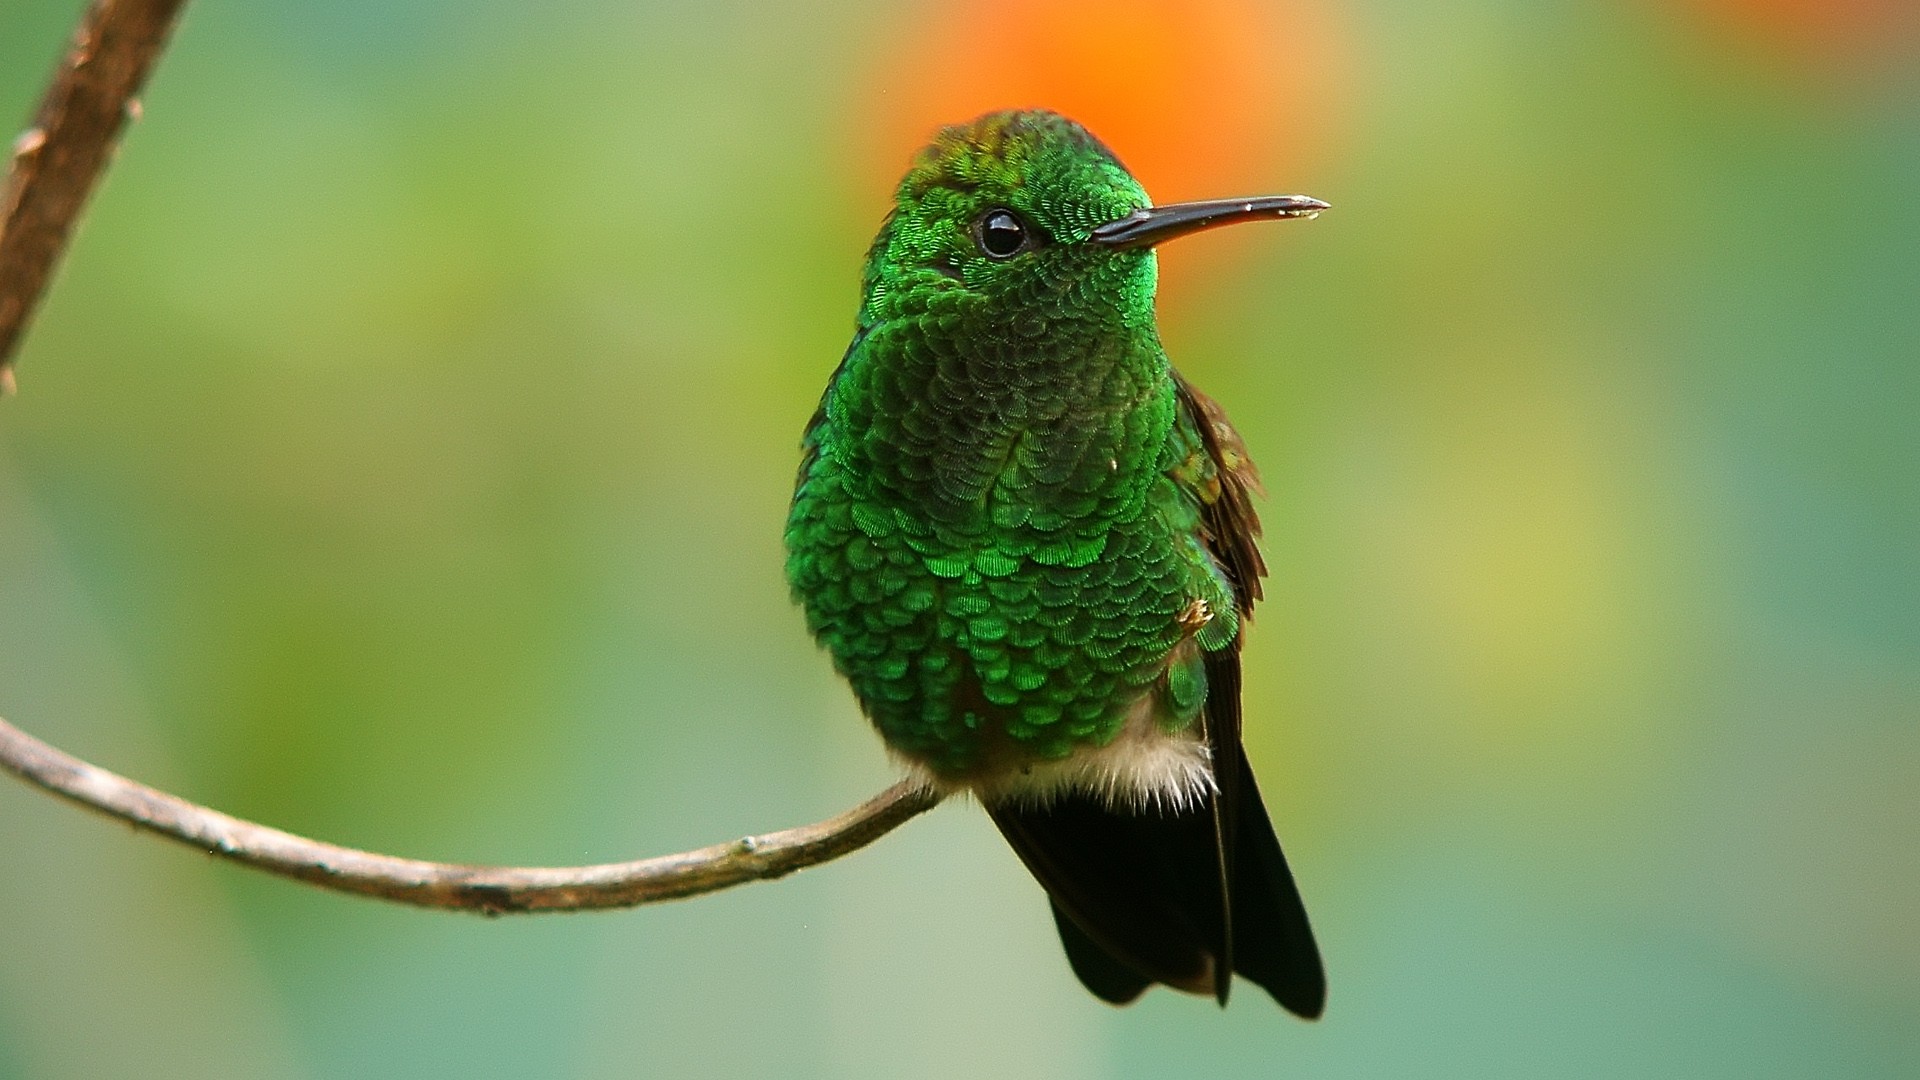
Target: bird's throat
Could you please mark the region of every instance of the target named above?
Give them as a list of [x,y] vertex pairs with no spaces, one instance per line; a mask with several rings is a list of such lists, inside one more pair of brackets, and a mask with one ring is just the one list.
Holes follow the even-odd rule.
[[918,320],[876,329],[853,366],[837,384],[829,409],[836,412],[873,488],[867,493],[946,528],[981,534],[1032,525],[1048,531],[1080,519],[1136,513],[1155,471],[1174,410],[1158,341],[1136,342],[1119,333],[1064,343],[1005,334],[981,334],[954,340],[932,335]]

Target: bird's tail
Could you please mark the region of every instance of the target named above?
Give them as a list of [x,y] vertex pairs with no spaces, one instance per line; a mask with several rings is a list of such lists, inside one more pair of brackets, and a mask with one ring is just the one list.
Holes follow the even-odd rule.
[[1049,894],[1061,939],[1073,971],[1093,994],[1115,1004],[1127,1004],[1155,982],[1225,1001],[1235,972],[1263,987],[1283,1007],[1301,1017],[1316,1018],[1325,1006],[1325,978],[1306,912],[1246,762],[1238,747],[1215,767],[1235,770],[1221,785],[1221,794],[1185,811],[1117,811],[1095,796],[1064,794],[1045,807],[990,804],[988,813]]

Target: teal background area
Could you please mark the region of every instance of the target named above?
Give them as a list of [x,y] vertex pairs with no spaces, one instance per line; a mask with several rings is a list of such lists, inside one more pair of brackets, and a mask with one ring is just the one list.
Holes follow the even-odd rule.
[[[1840,50],[1798,53],[1741,35],[1709,0],[1317,3],[1344,36],[1334,137],[1269,185],[1326,197],[1333,212],[1166,262],[1189,282],[1163,320],[1175,362],[1228,407],[1265,472],[1269,592],[1246,654],[1250,750],[1320,933],[1332,984],[1326,1019],[1296,1023],[1244,985],[1229,1009],[1162,991],[1119,1011],[1087,997],[1061,959],[1041,894],[975,807],[949,804],[858,855],[788,880],[637,912],[487,921],[326,894],[224,865],[0,782],[0,1078],[642,1077],[1915,1077],[1920,1069],[1920,57],[1906,22]],[[802,427],[850,332],[861,258],[910,144],[872,155],[869,80],[909,10],[877,4],[202,3],[192,7],[19,359],[20,396],[0,402],[0,716],[95,762],[230,812],[331,841],[423,858],[558,865],[663,853],[830,816],[888,783],[893,772],[785,595],[780,534]],[[23,125],[81,5],[68,0],[0,4],[0,121]]]

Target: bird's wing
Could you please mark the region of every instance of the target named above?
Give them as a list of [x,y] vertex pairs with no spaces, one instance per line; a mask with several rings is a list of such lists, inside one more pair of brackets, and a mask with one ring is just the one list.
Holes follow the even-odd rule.
[[[1229,953],[1218,977],[1225,980],[1234,970],[1263,986],[1281,1005],[1302,1016],[1318,1016],[1325,999],[1324,975],[1304,908],[1265,809],[1242,745],[1241,680],[1241,634],[1232,643],[1203,657],[1209,686],[1202,717],[1213,763],[1217,795],[1211,805]],[[1183,422],[1197,438],[1199,452],[1175,471],[1200,506],[1203,543],[1230,582],[1243,628],[1260,596],[1266,566],[1257,545],[1261,527],[1251,497],[1262,492],[1257,470],[1221,406],[1174,373]],[[1224,981],[1216,992],[1225,999]]]
[[[1239,617],[1250,615],[1265,567],[1257,546],[1260,525],[1250,502],[1259,480],[1244,445],[1219,405],[1174,373],[1179,408],[1175,436],[1187,455],[1173,464],[1172,475],[1200,508],[1202,543],[1227,578]],[[1208,806],[1212,831],[1213,872],[1218,878],[1221,932],[1219,964],[1214,969],[1216,996],[1225,1003],[1235,965],[1233,883],[1240,799],[1240,637],[1236,634],[1231,644],[1203,656],[1208,688],[1203,711],[1203,724],[1218,793]]]
[[1252,495],[1263,493],[1259,476],[1242,440],[1225,415],[1224,409],[1175,372],[1174,379],[1181,411],[1179,421],[1197,444],[1187,460],[1175,464],[1174,474],[1201,507],[1203,541],[1229,579],[1242,617],[1249,615],[1262,594],[1260,580],[1267,571],[1257,544],[1262,528],[1252,504]]

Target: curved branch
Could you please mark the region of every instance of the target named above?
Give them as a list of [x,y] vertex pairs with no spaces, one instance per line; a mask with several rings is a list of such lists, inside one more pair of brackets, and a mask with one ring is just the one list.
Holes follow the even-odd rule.
[[4,193],[0,193],[0,390],[11,389],[11,356],[67,242],[73,224],[107,161],[127,118],[138,113],[137,97],[186,0],[96,0],[76,31],[71,45],[43,99],[33,124],[14,141]]
[[693,896],[752,881],[772,879],[849,854],[937,804],[940,796],[910,781],[899,782],[867,802],[827,821],[650,859],[579,867],[483,867],[412,860],[326,844],[227,815],[137,783],[67,754],[0,720],[0,766],[45,790],[139,827],[241,864],[327,888],[424,907],[476,911],[486,914],[619,908]]

